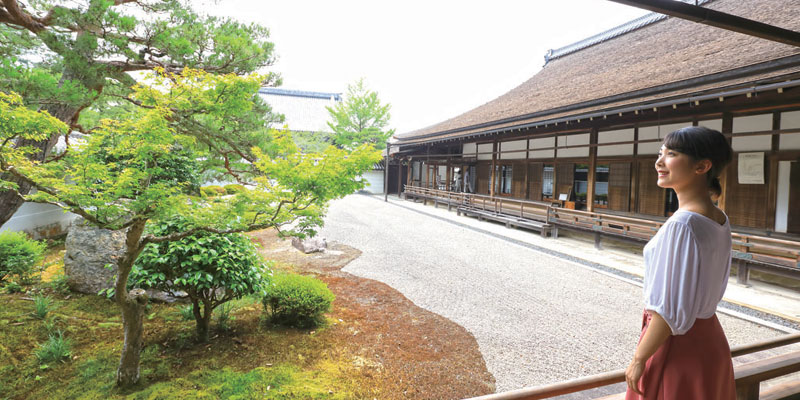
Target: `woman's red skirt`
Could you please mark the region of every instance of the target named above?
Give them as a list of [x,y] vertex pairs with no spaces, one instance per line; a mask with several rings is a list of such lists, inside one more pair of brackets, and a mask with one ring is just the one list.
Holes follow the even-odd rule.
[[[703,400],[707,399],[720,400],[736,399],[734,374],[729,345],[727,339],[716,315],[707,319],[697,319],[691,329],[684,335],[671,335],[647,361],[638,387],[645,396],[641,396],[628,389],[625,400]],[[649,326],[651,316],[646,310],[643,317],[641,339]]]

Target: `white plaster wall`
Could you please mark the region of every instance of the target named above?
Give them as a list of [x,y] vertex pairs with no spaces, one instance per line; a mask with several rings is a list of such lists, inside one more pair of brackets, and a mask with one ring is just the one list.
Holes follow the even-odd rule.
[[669,133],[687,126],[691,126],[691,122],[682,122],[678,123],[661,125],[644,127],[640,127],[638,138],[640,140],[659,139],[659,142],[642,143],[638,144],[638,154],[642,155],[657,154],[662,144],[661,142]]
[[[634,129],[629,129],[608,131],[602,131],[598,133],[598,144],[628,141],[633,141],[634,137]],[[633,144],[623,144],[621,145],[598,146],[597,153],[598,157],[607,156],[633,155]]]
[[517,159],[526,159],[526,151],[522,151],[510,153],[505,153],[505,152],[517,150],[526,150],[527,146],[527,140],[518,140],[520,141],[501,142],[500,145],[501,153],[499,158],[504,160]]
[[[781,134],[780,137],[779,150],[800,150],[800,133],[794,133],[792,134]],[[800,111],[792,111],[790,112],[785,112],[781,114],[781,129],[796,129],[800,128]]]
[[[552,149],[555,145],[555,137],[548,137],[544,138],[530,139],[530,149],[533,149],[529,153],[529,158],[532,159],[548,158],[552,159],[555,153],[554,149]],[[534,150],[537,149],[541,149],[543,148],[552,148],[547,150]]]
[[8,230],[25,232],[35,239],[40,239],[44,237],[54,236],[66,233],[70,223],[78,216],[71,213],[66,213],[59,207],[47,204],[31,203],[24,203],[7,222],[0,227],[0,232]]
[[384,171],[368,171],[361,176],[361,180],[366,180],[368,183],[364,190],[370,193],[377,194],[384,192]]
[[[748,132],[767,131],[772,129],[772,114],[761,114],[756,115],[733,118],[733,124],[732,131],[734,134]],[[749,151],[769,151],[771,148],[771,135],[756,136],[732,137],[732,147],[735,152]]]
[[775,221],[775,232],[787,232],[788,218],[789,205],[791,161],[779,161],[778,170],[777,199]]
[[559,147],[565,146],[588,145],[589,143],[589,133],[581,134],[562,136],[558,136],[558,144],[559,148],[556,154],[557,158],[580,157],[588,157],[589,153],[589,146],[586,147],[563,149]]
[[477,148],[478,148],[478,153],[488,153],[486,154],[478,154],[478,160],[492,160],[492,155],[491,153],[493,149],[493,144],[491,143],[487,143],[485,144],[479,144]]
[[464,143],[462,149],[462,153],[464,157],[469,156],[474,157],[477,151],[477,144],[475,143]]
[[706,127],[721,132],[722,130],[722,120],[720,119],[716,119],[714,120],[708,120],[698,121],[698,125]]

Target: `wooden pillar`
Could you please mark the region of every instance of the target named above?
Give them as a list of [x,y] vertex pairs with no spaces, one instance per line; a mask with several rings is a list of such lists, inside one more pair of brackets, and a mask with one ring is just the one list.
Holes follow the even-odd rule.
[[529,201],[530,198],[530,162],[529,158],[530,146],[530,139],[526,139],[526,144],[525,163],[524,161],[525,169],[524,198]]
[[490,186],[490,196],[493,197],[495,196],[496,174],[496,168],[497,154],[498,144],[496,140],[493,143],[491,171]]
[[630,194],[629,211],[633,213],[638,213],[639,193],[638,189],[639,173],[640,165],[639,167],[638,152],[639,128],[635,126],[634,133],[633,160],[630,167],[631,169]]
[[402,159],[398,159],[398,165],[397,174],[398,172],[397,179],[397,194],[398,198],[400,198],[402,191]]
[[557,156],[558,150],[558,135],[556,132],[554,135],[554,140],[553,159],[552,164],[553,168],[552,191],[552,198],[557,201],[559,197],[558,189],[558,178],[557,180],[558,172]]
[[384,201],[388,203],[388,187],[389,183],[388,179],[389,169],[390,168],[389,163],[390,144],[387,140],[386,145],[386,151],[384,171],[384,192],[385,196]]
[[598,134],[598,130],[595,126],[590,133],[589,163],[587,178],[587,194],[586,198],[587,204],[587,211],[592,212],[594,211],[595,182],[596,178],[597,152]]
[[409,186],[412,184],[413,172],[412,163],[413,165],[413,158],[409,158],[407,161],[407,181],[406,185]]
[[[718,206],[724,213],[726,210],[726,204],[728,183],[729,179],[735,178],[738,174],[730,172],[730,168],[726,168],[719,178],[722,188],[722,190],[718,200]],[[733,115],[729,112],[723,112],[722,119],[722,134],[731,134],[733,126]],[[727,140],[732,144],[732,137]]]

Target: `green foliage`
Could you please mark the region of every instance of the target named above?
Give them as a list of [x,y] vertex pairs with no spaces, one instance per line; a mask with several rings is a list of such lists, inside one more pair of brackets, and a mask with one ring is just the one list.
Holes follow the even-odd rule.
[[43,260],[46,245],[42,242],[31,240],[22,232],[5,231],[0,233],[0,283],[8,276],[15,276],[19,279],[20,283],[25,283],[30,282],[34,271],[33,268]]
[[[263,294],[269,281],[270,270],[262,261],[253,242],[243,234],[221,234],[206,232],[199,232],[179,240],[148,244],[141,252],[134,265],[129,281],[132,286],[147,288],[154,288],[172,293],[179,291],[185,291],[197,309],[203,308],[203,315],[194,314],[199,328],[207,334],[207,327],[202,327],[207,321],[214,309],[223,303],[252,294]],[[160,236],[185,231],[187,227],[187,220],[179,217],[169,222],[164,222],[150,227],[148,232]],[[225,316],[229,315],[229,308]]]
[[224,191],[225,189],[226,194],[234,194],[239,193],[246,190],[246,189],[243,185],[237,184],[229,184],[224,186]]
[[37,358],[40,364],[46,364],[52,362],[67,360],[71,355],[71,341],[63,338],[63,335],[61,331],[56,331],[58,332],[49,334],[47,341],[39,345],[39,346],[34,352],[35,357]]
[[343,102],[338,103],[333,107],[326,107],[332,120],[328,125],[334,133],[333,139],[335,144],[341,148],[353,148],[363,144],[370,144],[379,149],[384,149],[386,141],[394,134],[395,129],[385,130],[389,123],[391,104],[382,105],[376,92],[369,90],[366,86],[362,78],[356,82],[348,86],[348,91]]
[[316,326],[324,322],[323,314],[331,310],[331,305],[335,297],[324,282],[305,276],[293,274],[280,274],[274,276],[272,285],[262,300],[263,305],[271,321],[278,324],[302,328],[306,328]]
[[217,329],[220,331],[229,331],[231,328],[230,324],[236,317],[231,316],[231,312],[234,308],[231,303],[225,303],[218,307],[217,311],[215,315],[216,319]]
[[193,306],[192,304],[188,304],[179,307],[179,312],[183,320],[192,320],[195,318],[193,312]]
[[226,189],[221,186],[215,185],[211,185],[207,186],[200,187],[201,194],[207,197],[221,196],[227,194]]
[[66,295],[70,293],[70,289],[68,285],[68,279],[66,275],[67,274],[60,273],[53,275],[52,279],[46,285],[57,294],[62,295]]
[[193,372],[185,378],[156,383],[131,396],[134,400],[165,399],[224,399],[228,400],[249,399],[344,399],[353,398],[352,394],[345,393],[338,390],[333,394],[330,389],[338,386],[335,382],[327,381],[293,366],[283,364],[267,368],[261,366],[250,371],[240,372],[229,368],[217,369],[204,369]]
[[16,282],[11,281],[5,284],[4,288],[3,288],[5,292],[10,294],[23,292],[23,290],[22,286]]
[[327,132],[314,132],[296,131],[292,133],[293,140],[302,152],[309,153],[322,152],[329,146],[334,145],[334,134]]
[[41,295],[36,295],[34,298],[34,315],[40,319],[44,319],[47,315],[50,310],[52,303],[51,299],[49,297]]

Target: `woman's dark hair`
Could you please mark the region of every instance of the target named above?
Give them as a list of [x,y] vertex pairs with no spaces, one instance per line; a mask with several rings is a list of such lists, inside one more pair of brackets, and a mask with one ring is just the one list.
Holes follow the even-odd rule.
[[701,126],[688,126],[669,133],[664,140],[664,146],[669,149],[674,150],[687,155],[696,161],[708,159],[713,165],[706,175],[710,190],[718,195],[721,193],[721,186],[718,177],[721,172],[724,168],[732,159],[732,150],[730,145],[724,136],[718,131]]

